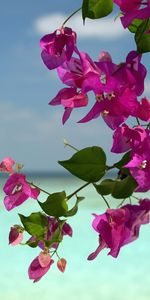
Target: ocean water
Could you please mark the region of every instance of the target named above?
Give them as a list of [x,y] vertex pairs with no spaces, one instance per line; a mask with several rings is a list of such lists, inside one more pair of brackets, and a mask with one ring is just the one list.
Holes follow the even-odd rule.
[[[54,263],[49,271],[38,283],[34,284],[28,278],[27,270],[31,262],[39,253],[39,249],[33,249],[26,246],[15,246],[17,247],[8,246],[8,235],[10,226],[20,222],[16,212],[28,215],[33,211],[39,211],[39,208],[35,200],[28,200],[20,207],[10,212],[5,210],[1,200],[0,212],[0,273],[0,299],[7,300],[28,300],[39,299],[46,300],[50,299],[57,300],[59,299],[64,300],[113,300],[150,300],[150,277],[149,273],[150,267],[150,225],[144,225],[141,227],[140,236],[138,240],[122,248],[120,253],[117,259],[107,256],[108,250],[103,250],[99,256],[93,261],[87,261],[87,256],[98,246],[98,237],[91,227],[92,218],[92,213],[102,213],[106,208],[99,195],[95,192],[94,188],[89,186],[78,194],[87,198],[81,203],[78,213],[75,217],[69,218],[68,221],[73,229],[73,238],[65,237],[59,252],[61,256],[66,258],[67,262],[67,267],[64,274],[60,273]],[[61,191],[65,189],[67,193],[70,193],[83,184],[83,182],[69,177],[57,176],[51,176],[47,177],[39,176],[33,178],[33,181],[43,188],[53,192]],[[109,201],[114,208],[118,203],[118,201],[114,202],[109,197]],[[2,201],[4,196],[1,191],[1,199]],[[1,179],[1,187],[3,184],[3,179]],[[72,200],[70,207],[74,204]],[[44,199],[44,194],[40,199]]]

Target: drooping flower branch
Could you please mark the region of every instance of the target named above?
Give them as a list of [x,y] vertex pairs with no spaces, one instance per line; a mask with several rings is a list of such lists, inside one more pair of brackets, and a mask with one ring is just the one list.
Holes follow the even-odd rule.
[[[88,256],[88,260],[94,260],[103,248],[110,248],[109,256],[118,257],[121,247],[136,240],[139,236],[140,226],[150,222],[150,200],[144,197],[137,198],[136,192],[146,192],[150,190],[150,102],[144,94],[144,83],[147,73],[146,68],[141,61],[143,52],[150,52],[150,1],[118,0],[83,0],[82,7],[82,15],[84,23],[87,18],[96,19],[105,17],[112,12],[114,3],[120,7],[122,27],[127,28],[135,35],[136,51],[131,50],[123,63],[114,63],[109,53],[101,50],[98,61],[94,61],[86,52],[82,52],[78,49],[76,32],[71,28],[65,27],[67,22],[80,8],[70,15],[59,28],[41,38],[40,43],[42,51],[41,56],[44,63],[49,70],[56,69],[59,78],[65,85],[49,103],[51,105],[61,105],[65,108],[62,120],[63,124],[68,120],[74,108],[79,108],[87,106],[90,98],[89,94],[92,90],[94,101],[93,106],[87,114],[78,122],[81,123],[90,121],[101,116],[105,122],[113,131],[112,153],[124,153],[122,158],[111,166],[107,164],[106,154],[102,148],[97,146],[89,147],[79,150],[65,141],[65,145],[76,151],[70,159],[63,161],[59,161],[59,164],[72,174],[85,182],[82,186],[68,195],[65,191],[50,193],[27,180],[25,175],[20,172],[23,166],[9,157],[4,158],[0,165],[0,172],[7,172],[9,176],[3,188],[5,194],[4,201],[5,208],[9,211],[16,208],[30,198],[34,199],[42,211],[32,213],[28,216],[18,214],[22,225],[16,224],[11,227],[9,235],[9,244],[13,246],[20,244],[39,249],[39,254],[31,263],[28,270],[29,278],[35,282],[39,281],[48,271],[54,263],[54,257],[56,257],[58,270],[64,273],[67,262],[65,258],[60,257],[58,252],[64,236],[72,237],[72,229],[66,220],[77,213],[80,201],[85,199],[77,194],[89,185],[98,193],[107,206],[106,213],[94,214],[92,227],[98,234],[98,248]],[[111,208],[111,202],[107,198],[108,194],[120,201],[116,208]],[[116,178],[105,177],[112,168],[117,170]],[[74,206],[70,209],[67,203],[73,196],[76,200]],[[131,127],[125,123],[131,116],[136,123]],[[43,203],[38,199],[41,192],[48,197]],[[22,242],[26,231],[29,236],[26,242]],[[131,198],[137,199],[138,204],[131,204]],[[125,201],[130,203],[124,205]]]

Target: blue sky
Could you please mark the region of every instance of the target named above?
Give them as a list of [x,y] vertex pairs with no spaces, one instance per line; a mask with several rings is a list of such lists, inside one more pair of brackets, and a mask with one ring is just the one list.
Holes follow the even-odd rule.
[[[102,146],[109,153],[112,141],[111,137],[112,131],[108,129],[100,118],[86,124],[78,124],[75,122],[85,115],[86,109],[76,110],[65,126],[61,125],[62,108],[48,106],[49,99],[52,99],[63,86],[57,77],[56,72],[47,70],[41,61],[40,54],[39,40],[41,36],[54,30],[62,21],[67,16],[76,9],[81,6],[82,0],[71,1],[67,0],[44,1],[36,0],[32,1],[21,1],[17,0],[11,1],[6,0],[1,3],[1,8],[2,14],[0,20],[1,42],[1,69],[0,108],[1,112],[0,125],[0,134],[1,140],[0,155],[1,159],[8,155],[14,158],[16,161],[24,164],[26,170],[56,171],[62,171],[61,167],[57,164],[57,160],[69,158],[72,153],[70,149],[64,149],[63,140],[65,138],[72,144],[79,148],[94,145]],[[113,16],[110,16],[102,21],[86,21],[86,28],[83,28],[80,13],[67,24],[78,32],[78,46],[80,50],[88,52],[95,60],[98,56],[100,51],[104,50],[110,52],[115,62],[124,61],[127,52],[135,49],[135,46],[132,34],[123,31],[119,21],[113,22]],[[150,96],[150,75],[148,71],[146,83],[146,91],[145,95]],[[150,71],[150,64],[147,53],[143,60],[147,65]],[[109,158],[110,163],[116,157],[111,155]]]

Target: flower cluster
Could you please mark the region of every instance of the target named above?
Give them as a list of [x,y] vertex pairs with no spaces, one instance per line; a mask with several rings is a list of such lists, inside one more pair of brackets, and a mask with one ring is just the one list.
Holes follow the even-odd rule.
[[119,253],[121,247],[127,244],[132,242],[138,238],[140,226],[143,224],[146,224],[150,222],[150,200],[146,199],[140,201],[139,205],[132,205],[128,204],[117,209],[108,209],[104,214],[98,215],[94,215],[94,220],[92,224],[95,231],[99,233],[99,245],[95,252],[89,255],[88,260],[92,260],[96,258],[100,251],[105,248],[109,248],[111,250],[108,254],[114,257],[117,257]]
[[[116,153],[125,153],[120,161],[112,166],[106,165],[106,156],[104,150],[96,146],[78,150],[73,146],[66,144],[77,151],[70,159],[58,162],[72,174],[86,182],[84,185],[69,195],[64,191],[51,194],[27,180],[26,176],[20,172],[23,166],[17,163],[10,157],[4,158],[0,165],[0,172],[7,172],[9,176],[3,188],[5,194],[4,201],[5,208],[9,211],[23,204],[27,199],[32,198],[43,211],[33,213],[29,216],[19,215],[22,225],[15,225],[11,227],[9,234],[9,244],[13,246],[20,244],[40,249],[40,253],[31,263],[28,270],[29,278],[35,282],[39,281],[48,271],[54,262],[54,254],[57,258],[57,267],[61,272],[65,271],[67,260],[59,256],[58,249],[65,236],[72,237],[72,229],[68,223],[66,218],[73,216],[77,213],[79,203],[85,197],[79,197],[77,192],[91,184],[106,203],[108,207],[105,213],[99,215],[95,214],[92,226],[99,236],[99,243],[97,249],[88,256],[88,260],[94,260],[103,248],[110,248],[109,255],[116,258],[120,251],[121,247],[134,241],[138,238],[141,225],[150,223],[150,200],[143,197],[138,198],[132,195],[135,192],[145,192],[150,191],[150,102],[143,93],[145,79],[148,72],[142,62],[142,53],[150,51],[150,46],[144,42],[149,41],[150,25],[150,0],[139,0],[135,1],[125,0],[112,0],[112,8],[113,2],[119,6],[121,11],[121,21],[124,28],[128,27],[136,35],[137,49],[128,53],[124,62],[116,64],[109,53],[101,50],[98,60],[94,61],[86,52],[81,52],[77,46],[77,34],[70,28],[65,26],[66,20],[61,27],[41,38],[40,43],[42,51],[41,56],[44,63],[49,70],[56,69],[59,78],[65,85],[49,103],[54,106],[61,105],[65,108],[62,120],[63,124],[68,120],[74,108],[87,107],[90,99],[89,92],[93,94],[94,102],[89,112],[78,122],[82,123],[90,121],[101,116],[105,122],[113,131],[113,141],[111,152]],[[98,18],[99,11],[92,10],[92,0],[89,7],[82,6],[83,20],[87,17]],[[117,199],[123,199],[120,205],[115,208],[111,208],[106,198],[108,194]],[[105,179],[98,183],[109,170],[117,167],[118,175],[115,179]],[[68,201],[75,196],[76,201],[73,207],[69,210]],[[25,230],[30,236],[27,241],[23,244],[23,234]],[[126,123],[130,117],[137,122],[132,126]],[[44,202],[38,201],[41,193],[47,196]],[[106,2],[103,8],[104,17],[108,14]],[[131,204],[132,197],[138,200],[138,204]],[[129,198],[130,204],[122,205]]]

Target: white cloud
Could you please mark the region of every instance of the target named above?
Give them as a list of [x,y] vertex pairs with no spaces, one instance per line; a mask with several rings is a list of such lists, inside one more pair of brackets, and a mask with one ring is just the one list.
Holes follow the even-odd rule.
[[[115,22],[113,17],[104,18],[100,20],[94,20],[86,19],[86,24],[84,27],[81,15],[77,15],[72,18],[72,19],[68,21],[67,26],[69,26],[74,29],[77,33],[79,37],[84,38],[94,38],[98,37],[107,40],[118,38],[122,36],[128,31],[123,30],[119,17]],[[39,34],[45,34],[53,31],[60,27],[63,22],[66,18],[66,15],[57,13],[47,15],[39,17],[35,20],[33,26],[34,32],[38,33]]]

